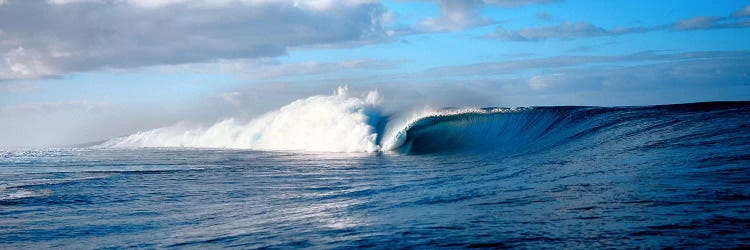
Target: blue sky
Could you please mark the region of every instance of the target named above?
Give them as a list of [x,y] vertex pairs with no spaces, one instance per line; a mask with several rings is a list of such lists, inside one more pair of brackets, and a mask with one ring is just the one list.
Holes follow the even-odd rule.
[[347,85],[356,91],[379,90],[384,94],[387,108],[392,112],[414,106],[446,106],[641,105],[750,99],[750,1],[637,1],[517,0],[418,1],[332,0],[305,1],[285,0],[152,0],[0,0],[0,75],[0,146],[68,144],[105,139],[178,122],[210,122],[223,117],[252,117],[309,95],[330,93],[336,86]]

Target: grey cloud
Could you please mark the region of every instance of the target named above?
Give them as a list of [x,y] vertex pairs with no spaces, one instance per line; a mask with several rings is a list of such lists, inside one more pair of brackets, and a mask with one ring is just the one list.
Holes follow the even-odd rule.
[[433,68],[426,71],[428,74],[446,76],[492,75],[521,73],[526,71],[543,70],[576,67],[586,65],[610,63],[635,62],[673,61],[684,60],[691,60],[717,58],[738,58],[750,56],[750,51],[716,51],[694,52],[672,53],[664,53],[656,51],[646,51],[638,53],[616,56],[564,56],[518,60],[514,60],[501,62],[474,64]]
[[242,94],[237,91],[233,91],[231,92],[224,93],[220,95],[221,99],[230,104],[236,107],[238,107],[242,104],[241,99]]
[[548,21],[552,20],[553,18],[551,14],[547,12],[538,12],[536,16],[537,16],[537,18],[541,20]]
[[707,16],[698,16],[677,21],[672,24],[670,28],[673,31],[703,30],[714,29],[741,28],[750,27],[750,5],[748,5],[743,8],[725,17]]
[[[611,56],[566,56],[515,60],[493,63],[474,64],[435,68],[422,73],[400,74],[380,74],[358,78],[334,77],[323,79],[288,80],[277,82],[268,82],[265,87],[251,86],[266,91],[282,85],[275,94],[299,91],[313,85],[331,89],[344,82],[361,89],[378,89],[383,91],[388,106],[411,107],[427,104],[437,107],[474,105],[481,106],[598,105],[640,105],[719,100],[748,100],[750,89],[750,51],[705,51],[691,52],[645,51],[640,53]],[[451,94],[461,89],[480,94],[469,98],[459,97],[451,101]],[[245,90],[242,95],[252,96],[255,91]],[[443,89],[450,89],[444,93],[435,93]],[[251,98],[263,98],[261,94]]]
[[53,4],[43,0],[12,0],[0,6],[0,69],[0,79],[38,78],[73,72],[86,71],[109,67],[114,68],[130,68],[153,65],[168,65],[212,61],[220,59],[271,57],[286,53],[287,48],[389,39],[383,26],[383,17],[386,11],[382,5],[374,3],[353,3],[305,8],[296,5],[291,1],[223,1],[221,5],[197,6],[189,1],[178,1],[174,4],[150,5],[143,6],[134,3],[145,3],[149,1],[133,1],[129,2],[110,0]]
[[480,12],[486,5],[492,5],[502,7],[516,7],[525,5],[547,3],[556,2],[559,0],[459,0],[431,0],[438,4],[442,14],[438,17],[427,18],[419,22],[416,27],[416,30],[421,31],[436,32],[455,31],[492,24],[497,22],[481,16]]
[[749,17],[750,15],[750,5],[748,5],[730,15],[733,17]]
[[[530,88],[537,91],[541,90],[550,92],[563,91],[572,91],[582,89],[590,90],[637,91],[648,93],[644,90],[658,90],[658,89],[679,91],[685,88],[714,88],[719,86],[723,88],[743,86],[750,87],[750,75],[746,73],[750,68],[750,54],[739,58],[714,58],[684,61],[674,61],[600,70],[580,69],[566,69],[553,71],[533,76],[528,81]],[[719,70],[723,74],[716,74]],[[745,98],[750,97],[745,93]]]
[[714,29],[741,28],[750,27],[750,4],[726,17],[701,16],[680,20],[668,25],[642,26],[613,28],[609,29],[597,26],[587,22],[565,22],[557,26],[528,28],[516,30],[508,30],[500,26],[497,27],[495,31],[484,36],[485,38],[502,40],[507,41],[520,41],[524,42],[533,41],[539,41],[551,39],[573,39],[586,37],[609,36],[615,36],[628,34],[641,33],[664,30],[671,31],[705,30]]
[[500,55],[504,57],[513,58],[528,57],[534,55],[530,53],[507,53],[506,54],[502,54]]
[[18,83],[10,82],[0,82],[0,94],[9,93],[9,94],[28,93],[35,92],[39,91],[39,87],[37,85],[27,82],[16,82]]
[[[104,139],[107,133],[100,133],[96,130],[108,130],[108,128],[100,126],[93,128],[80,129],[84,126],[90,126],[92,118],[108,114],[110,110],[115,109],[111,104],[103,103],[79,102],[62,102],[58,103],[29,103],[16,105],[0,106],[0,117],[6,118],[0,125],[0,148],[12,146],[57,145]],[[121,117],[117,126],[123,126],[128,118]]]
[[[557,62],[571,67],[544,68],[531,74],[522,74],[533,68],[530,63],[516,74],[508,75],[473,75],[466,77],[462,75],[430,75],[416,74],[408,76],[381,75],[372,79],[350,81],[330,79],[319,81],[320,86],[335,88],[337,82],[358,82],[353,87],[360,89],[378,89],[382,91],[386,105],[401,110],[405,107],[420,107],[425,104],[435,107],[456,106],[493,106],[594,105],[604,106],[627,105],[643,105],[711,101],[750,100],[750,55],[749,51],[730,52],[696,52],[665,54],[651,51],[637,54],[618,56],[619,58],[569,57],[578,64]],[[310,81],[288,82],[282,93],[310,86]],[[617,65],[606,63],[623,59],[626,64]],[[453,95],[462,91],[475,94]]]
[[484,0],[483,2],[487,4],[491,4],[500,6],[509,7],[521,6],[525,5],[536,4],[549,3],[558,2],[561,0]]
[[682,20],[676,22],[672,25],[672,29],[677,31],[696,30],[716,29],[737,28],[741,28],[750,27],[750,19],[742,17],[721,17],[701,16]]
[[278,62],[274,62],[257,67],[250,67],[246,66],[239,69],[235,72],[255,79],[263,79],[280,77],[293,76],[308,75],[329,74],[343,71],[344,70],[383,70],[396,68],[400,62],[390,61],[383,61],[371,59],[360,59],[358,60],[353,60],[334,62],[306,62],[290,64],[278,64]]
[[497,27],[495,32],[484,36],[487,38],[504,40],[505,41],[537,41],[551,39],[571,39],[583,37],[608,36],[635,33],[643,33],[661,29],[661,27],[633,27],[606,29],[586,22],[579,22],[575,23],[565,22],[557,26],[530,28],[518,30],[507,30],[502,27]]
[[552,70],[533,75],[526,78],[507,78],[483,79],[476,82],[457,80],[470,87],[483,89],[482,93],[492,97],[507,106],[530,106],[589,105],[606,106],[667,104],[707,101],[745,101],[750,99],[750,62],[750,54],[740,58],[714,58],[684,61],[680,60],[622,67],[607,67],[571,68]]
[[427,18],[418,23],[416,27],[417,30],[426,31],[454,31],[493,23],[489,19],[482,17],[479,13],[484,3],[480,0],[453,1],[455,0],[437,0],[438,5],[440,6],[441,16],[434,18]]
[[611,42],[602,43],[589,45],[578,46],[574,48],[567,50],[570,52],[590,52],[594,51],[599,50],[607,46],[618,44],[618,42],[611,41]]
[[[230,115],[225,103],[219,97],[212,100],[198,99],[191,100],[189,104],[177,105],[167,103],[155,104],[122,104],[82,100],[78,101],[48,102],[38,102],[4,105],[0,105],[0,147],[66,145],[105,140],[113,137],[131,134],[140,130],[171,125],[180,121],[191,122],[215,121],[220,118]],[[211,105],[208,101],[222,101],[221,105]]]
[[363,59],[329,62],[318,62],[314,61],[290,63],[282,63],[275,59],[263,58],[261,59],[248,59],[222,60],[209,63],[200,63],[169,66],[157,66],[152,68],[157,70],[171,72],[180,70],[193,72],[220,73],[225,73],[234,75],[253,80],[268,79],[338,73],[348,70],[384,70],[397,68],[401,62],[397,61],[387,61],[371,59]]
[[101,112],[112,107],[114,105],[107,103],[76,102],[61,102],[59,103],[27,103],[16,105],[0,107],[3,112],[15,112],[24,113],[47,114],[70,110],[81,112]]

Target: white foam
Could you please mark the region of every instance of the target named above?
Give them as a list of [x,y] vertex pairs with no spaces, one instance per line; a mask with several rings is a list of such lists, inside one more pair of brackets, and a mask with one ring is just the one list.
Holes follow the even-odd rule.
[[42,197],[48,195],[48,191],[35,192],[33,191],[22,189],[0,189],[0,201],[20,199],[26,198],[37,197]]
[[191,128],[182,124],[140,132],[124,137],[113,139],[101,145],[103,147],[128,148],[153,147],[229,148],[265,150],[332,152],[369,152],[394,150],[403,146],[408,130],[420,120],[425,118],[466,114],[484,114],[513,111],[510,109],[480,109],[476,108],[454,109],[438,109],[426,108],[410,113],[401,114],[397,117],[390,117],[383,131],[377,131],[377,125],[382,122],[381,110],[382,98],[378,92],[372,91],[362,97],[351,96],[347,87],[339,87],[331,96],[322,95],[298,100],[276,110],[245,123],[229,118],[205,128]]
[[377,136],[375,128],[380,115],[379,107],[382,99],[377,92],[371,92],[363,98],[352,97],[346,87],[339,87],[332,96],[319,95],[295,101],[275,111],[271,112],[245,123],[236,120],[232,118],[221,121],[206,128],[187,128],[184,124],[135,133],[129,136],[113,139],[103,144],[104,147],[187,147],[210,148],[234,148],[268,150],[314,151],[327,152],[374,152],[380,149],[376,142]]

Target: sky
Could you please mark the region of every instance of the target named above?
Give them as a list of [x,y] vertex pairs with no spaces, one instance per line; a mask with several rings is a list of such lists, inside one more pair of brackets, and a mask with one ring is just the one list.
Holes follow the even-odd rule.
[[749,101],[750,93],[750,1],[732,0],[593,1],[589,0],[389,0],[212,0],[0,0],[0,148],[74,144],[101,140],[177,123],[209,123],[225,117],[251,118],[308,95],[331,94],[336,87],[346,85],[355,92],[381,91],[388,113],[422,106],[449,107],[505,107],[575,105],[594,106],[625,106],[717,101]]

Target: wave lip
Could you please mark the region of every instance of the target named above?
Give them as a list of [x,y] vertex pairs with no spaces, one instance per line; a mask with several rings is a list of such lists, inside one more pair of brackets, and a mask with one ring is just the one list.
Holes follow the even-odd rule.
[[385,131],[382,147],[385,150],[390,150],[404,152],[409,152],[413,146],[418,133],[426,130],[433,129],[438,126],[447,126],[448,131],[439,132],[434,134],[435,138],[448,139],[454,131],[460,127],[459,123],[468,126],[475,125],[477,118],[520,111],[525,110],[525,108],[466,108],[462,109],[454,109],[426,110],[415,114],[404,122],[394,122],[394,126],[390,124]]

